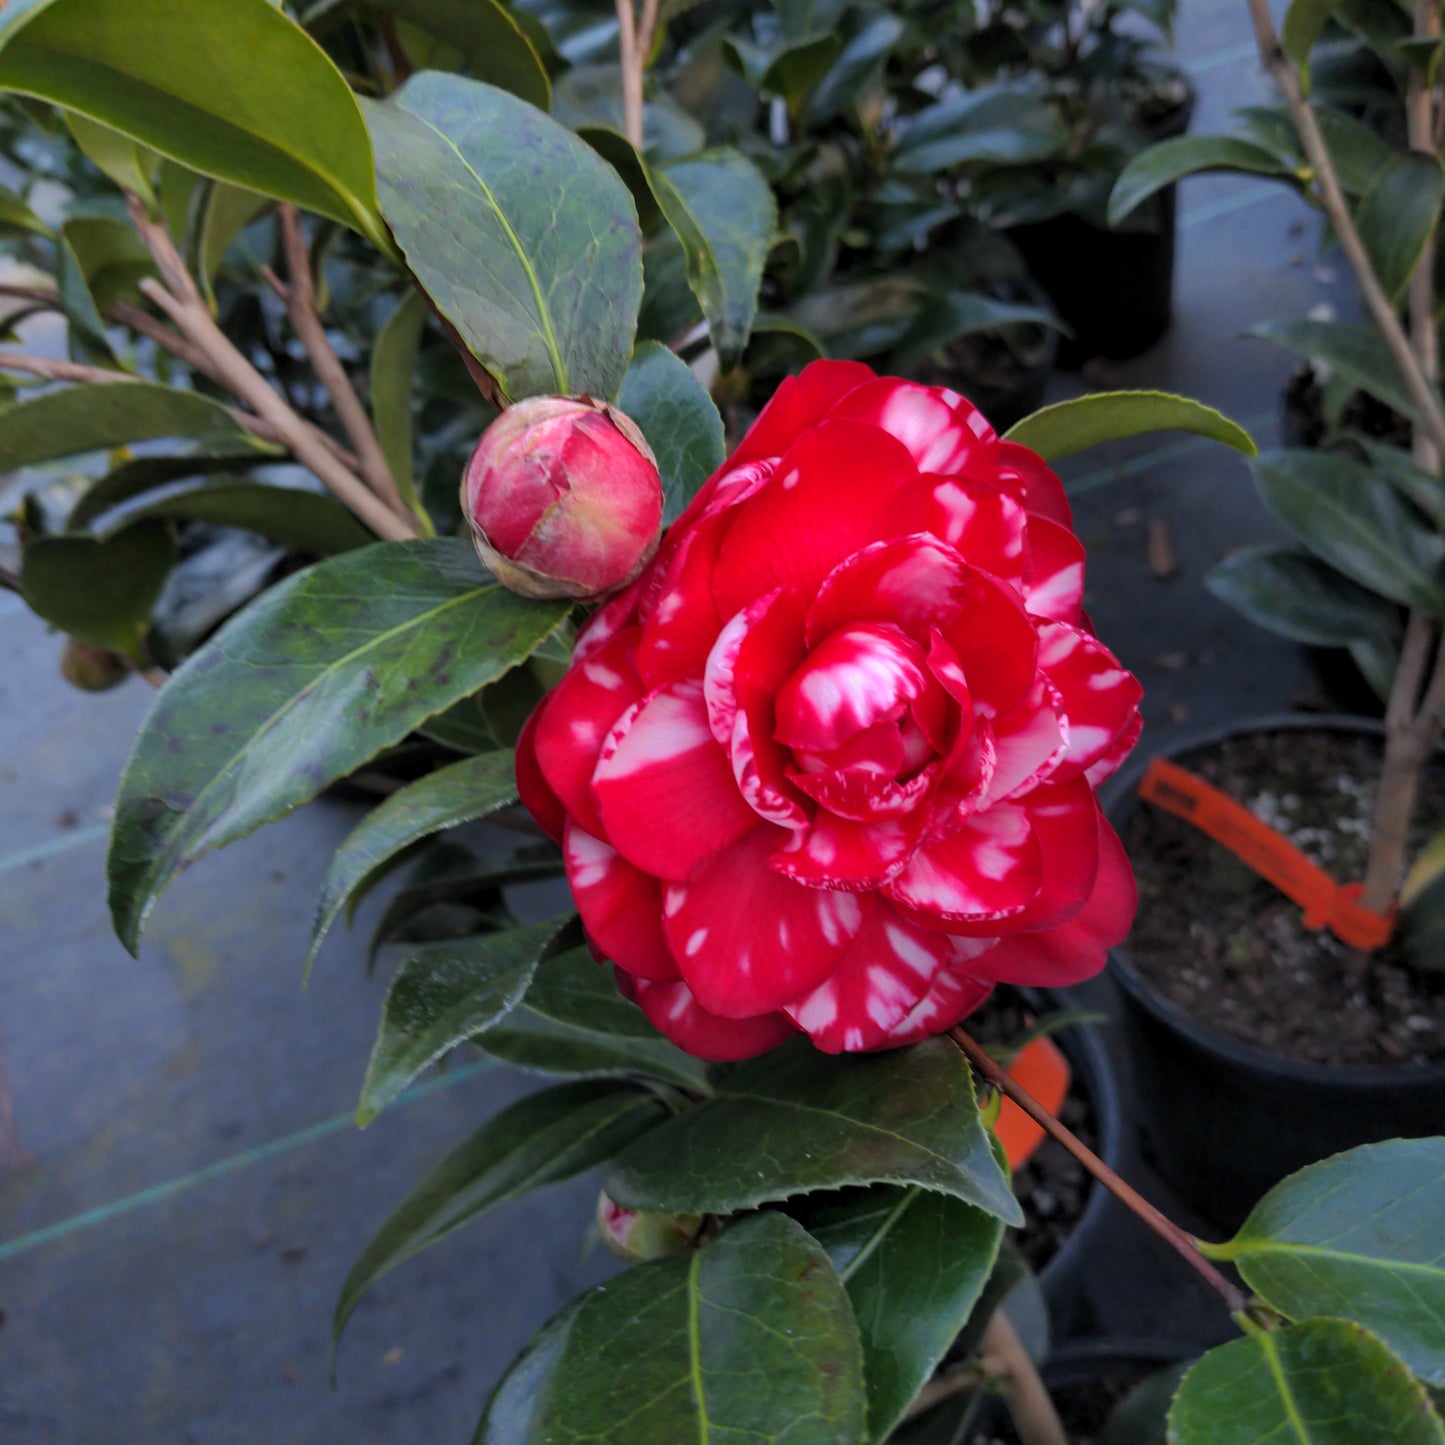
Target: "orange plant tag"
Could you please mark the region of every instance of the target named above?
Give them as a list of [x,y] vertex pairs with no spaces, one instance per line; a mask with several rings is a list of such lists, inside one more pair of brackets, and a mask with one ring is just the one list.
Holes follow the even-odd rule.
[[1183,767],[1157,758],[1150,765],[1139,788],[1140,797],[1188,821],[1240,858],[1244,863],[1303,908],[1303,925],[1314,930],[1327,927],[1345,944],[1369,953],[1388,943],[1395,921],[1394,913],[1382,915],[1359,905],[1360,884],[1340,884],[1311,860],[1301,850],[1249,810]]
[[[1071,1070],[1066,1058],[1049,1037],[1043,1036],[1031,1041],[1021,1050],[1007,1071],[1008,1075],[1050,1113],[1056,1116],[1066,1096],[1071,1079]],[[1044,1130],[1013,1101],[1005,1097],[1000,1100],[1000,1110],[993,1128],[1008,1157],[1011,1173],[1021,1167],[1045,1138]]]

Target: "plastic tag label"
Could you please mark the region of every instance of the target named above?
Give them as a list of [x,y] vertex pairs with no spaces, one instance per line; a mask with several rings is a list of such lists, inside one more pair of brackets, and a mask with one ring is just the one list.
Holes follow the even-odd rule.
[[1329,928],[1344,944],[1367,952],[1379,949],[1389,940],[1396,919],[1364,908],[1359,903],[1360,884],[1340,884],[1285,837],[1232,799],[1185,768],[1157,758],[1150,765],[1138,790],[1143,799],[1187,821],[1219,843],[1304,909],[1303,924],[1310,929]]

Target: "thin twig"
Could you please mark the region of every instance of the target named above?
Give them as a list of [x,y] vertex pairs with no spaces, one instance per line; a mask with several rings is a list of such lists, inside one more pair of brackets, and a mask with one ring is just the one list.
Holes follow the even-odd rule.
[[280,231],[287,262],[288,279],[282,291],[290,321],[332,403],[357,456],[362,479],[397,515],[411,515],[393,479],[370,419],[328,337],[316,307],[315,287],[307,244],[295,206],[283,203],[279,208]]
[[295,454],[335,495],[380,536],[394,541],[420,535],[414,519],[397,514],[370,490],[357,474],[340,463],[305,420],[271,387],[217,325],[194,284],[164,224],[153,220],[139,197],[127,197],[132,222],[154,260],[165,285],[150,279],[140,282],[142,293],[162,311],[188,340],[205,354],[217,382],[253,409]]
[[978,1071],[993,1086],[1018,1105],[1097,1180],[1177,1252],[1222,1296],[1232,1313],[1242,1311],[1247,1303],[1245,1295],[1216,1269],[1199,1251],[1197,1240],[1170,1221],[1097,1156],[1001,1068],[960,1026],[949,1030],[949,1035]]
[[1414,403],[1436,446],[1445,453],[1445,408],[1423,370],[1392,303],[1377,278],[1354,222],[1331,156],[1309,102],[1303,96],[1296,73],[1283,52],[1266,0],[1248,0],[1261,60],[1282,93],[1317,181],[1320,199],[1336,237],[1354,273],[1365,305],[1387,344]]
[[40,357],[0,348],[0,370],[12,371],[36,375],[51,380],[88,384],[135,383],[142,379],[132,373],[117,369],[77,363],[66,360]]
[[980,1342],[985,1356],[997,1362],[997,1372],[1008,1380],[1010,1388],[1006,1401],[1022,1445],[1070,1445],[1056,1410],[1033,1362],[1004,1311],[999,1307],[994,1312]]
[[646,57],[639,52],[638,38],[633,0],[615,0],[619,27],[619,54],[622,84],[624,132],[628,140],[640,151],[643,146],[643,72]]

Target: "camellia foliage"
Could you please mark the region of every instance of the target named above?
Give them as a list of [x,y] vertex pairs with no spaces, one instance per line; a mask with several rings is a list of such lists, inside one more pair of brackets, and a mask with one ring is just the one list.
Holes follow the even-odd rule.
[[[687,43],[674,6],[619,18],[499,1],[14,0],[0,12],[0,84],[29,109],[52,108],[111,187],[101,232],[4,201],[24,254],[50,277],[29,299],[66,317],[72,361],[0,354],[6,370],[63,384],[0,409],[0,459],[10,470],[140,444],[83,488],[27,506],[20,583],[35,610],[73,636],[166,676],[121,781],[108,865],[115,929],[129,949],[175,873],[408,742],[446,757],[362,819],[326,873],[306,966],[335,921],[408,860],[372,942],[407,945],[388,992],[358,1111],[365,1124],[432,1063],[464,1043],[553,1080],[487,1119],[398,1202],[344,1282],[335,1335],[373,1281],[498,1203],[601,1166],[604,1226],[636,1254],[653,1254],[575,1301],[531,1342],[487,1405],[475,1438],[496,1445],[591,1440],[640,1445],[751,1439],[841,1445],[894,1437],[941,1359],[978,1352],[1016,1269],[1000,1239],[1022,1217],[955,1021],[994,977],[1051,981],[1093,969],[1129,913],[1127,874],[1099,822],[1091,785],[1133,742],[1137,691],[1079,614],[1083,557],[1049,461],[1104,439],[1181,426],[1251,453],[1250,439],[1208,407],[1152,393],[1107,393],[1038,412],[1001,441],[960,397],[826,364],[787,383],[729,461],[713,393],[641,319],[678,285],[701,314],[721,396],[735,409],[776,222],[773,191],[752,162],[642,85],[646,63]],[[1257,1300],[1219,1281],[1245,1332],[1185,1376],[1169,1427],[1179,1442],[1445,1440],[1424,1385],[1445,1382],[1438,1318],[1445,1309],[1445,1143],[1422,1139],[1358,1149],[1284,1182],[1215,1257],[1235,1261]],[[627,417],[655,459],[669,530],[639,580],[590,616],[570,598],[519,597],[483,570],[455,502],[464,464],[487,420],[530,397],[583,397]],[[155,610],[200,522],[276,545],[266,574],[162,657]],[[567,857],[536,833],[502,864],[483,862],[453,830],[516,806],[518,770],[541,825],[562,828]],[[507,890],[566,868],[582,913],[520,923]],[[285,486],[251,474],[259,456],[303,474]],[[593,951],[617,961],[644,1007],[627,998]]]

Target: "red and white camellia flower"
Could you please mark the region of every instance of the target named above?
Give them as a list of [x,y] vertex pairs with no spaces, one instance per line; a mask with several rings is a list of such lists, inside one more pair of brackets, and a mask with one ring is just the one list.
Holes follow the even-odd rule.
[[995,982],[1061,986],[1094,974],[1131,924],[1136,898],[1128,863],[1093,794],[1138,739],[1140,685],[1095,638],[1081,609],[1084,557],[1059,480],[1032,451],[998,438],[978,410],[954,392],[876,376],[860,363],[820,362],[784,382],[732,458],[705,485],[638,579],[598,610],[581,633],[571,669],[531,717],[517,748],[521,798],[563,847],[570,885],[590,941],[657,1028],[692,1055],[720,1061],[760,1054],[800,1030],[827,1052],[895,1047],[947,1029],[980,1004]]

